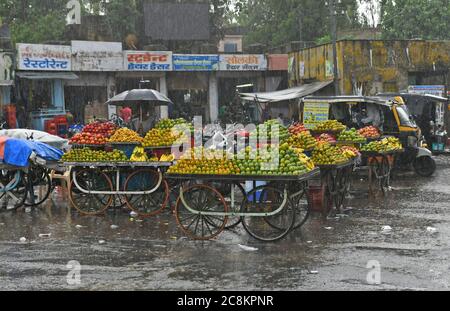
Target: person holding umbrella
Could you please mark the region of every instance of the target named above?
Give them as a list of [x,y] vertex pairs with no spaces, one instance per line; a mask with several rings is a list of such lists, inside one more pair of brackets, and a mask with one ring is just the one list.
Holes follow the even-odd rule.
[[135,89],[133,90],[129,90],[117,95],[109,100],[106,104],[120,106],[126,105],[130,110],[125,110],[126,115],[132,115],[130,106],[131,106],[139,111],[139,124],[135,128],[143,128],[143,105],[147,111],[151,108],[154,108],[155,106],[168,105],[173,102],[164,95],[159,92],[155,90],[149,89]]

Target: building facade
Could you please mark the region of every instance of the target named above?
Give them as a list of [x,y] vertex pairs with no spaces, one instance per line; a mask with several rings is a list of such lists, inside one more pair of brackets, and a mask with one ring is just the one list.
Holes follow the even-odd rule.
[[[150,88],[155,89],[168,96],[175,104],[168,107],[157,107],[157,111],[147,111],[148,116],[161,118],[200,115],[207,122],[213,122],[218,119],[221,105],[227,105],[235,94],[237,85],[252,83],[255,91],[271,91],[276,90],[287,73],[287,55],[241,54],[177,54],[170,51],[146,51],[124,50],[120,42],[72,41],[70,45],[16,44],[17,78],[14,90],[17,106],[21,107],[28,119],[20,126],[30,126],[44,131],[45,120],[70,111],[74,116],[76,122],[85,123],[94,118],[109,118],[113,113],[117,113],[116,107],[107,107],[104,103],[113,96],[127,90],[139,88]],[[274,64],[269,63],[273,57]]]
[[[337,42],[339,82],[340,93],[347,95],[353,94],[372,95],[382,92],[397,92],[408,89],[409,85],[445,85],[448,89],[449,85],[450,51],[450,41],[435,41],[413,40],[396,41],[376,40],[342,40]],[[289,53],[289,82],[291,86],[299,85],[312,82],[332,80],[334,78],[333,71],[333,56],[331,43]],[[327,89],[328,94],[334,94],[334,90]]]

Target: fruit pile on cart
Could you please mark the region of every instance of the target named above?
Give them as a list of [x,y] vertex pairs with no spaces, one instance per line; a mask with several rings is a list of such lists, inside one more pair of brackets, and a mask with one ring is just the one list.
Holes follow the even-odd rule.
[[[326,121],[309,130],[299,123],[286,128],[274,121],[269,121],[251,130],[243,148],[193,147],[181,151],[178,147],[190,142],[193,126],[183,119],[171,120],[162,120],[143,137],[128,128],[110,130],[111,126],[99,125],[103,130],[97,130],[91,126],[88,130],[104,137],[96,140],[105,144],[75,144],[74,148],[63,156],[62,165],[71,168],[70,201],[79,212],[86,215],[99,215],[111,207],[124,207],[144,218],[157,215],[171,205],[178,224],[185,234],[195,240],[212,240],[225,230],[241,224],[249,235],[260,241],[278,241],[305,224],[314,204],[325,214],[342,211],[349,191],[351,176],[357,166],[363,164],[365,159],[377,181],[384,187],[388,184],[392,159],[389,157],[403,150],[397,139],[385,137],[371,128],[360,130],[348,129],[337,121]],[[310,185],[319,182],[318,192],[312,194]]]
[[[63,156],[62,165],[70,169],[71,182],[69,188],[69,199],[74,208],[84,215],[100,215],[110,208],[122,208],[126,207],[140,216],[145,217],[155,216],[164,210],[168,203],[169,193],[169,186],[162,176],[173,163],[174,157],[166,153],[160,156],[151,152],[146,152],[143,145],[148,141],[136,132],[127,128],[117,128],[112,131],[103,132],[90,126],[89,131],[103,133],[100,140],[105,142],[101,144],[75,144],[74,148]],[[102,123],[96,123],[99,128],[112,128],[112,125],[106,125]],[[71,140],[77,142],[76,136]],[[79,136],[85,135],[82,131]]]

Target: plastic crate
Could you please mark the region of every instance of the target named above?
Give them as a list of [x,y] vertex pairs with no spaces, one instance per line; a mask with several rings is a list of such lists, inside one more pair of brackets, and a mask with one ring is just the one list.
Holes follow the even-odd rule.
[[54,135],[56,136],[58,131],[57,126],[57,124],[52,120],[45,120],[44,125],[45,123],[45,132],[50,133],[48,134]]

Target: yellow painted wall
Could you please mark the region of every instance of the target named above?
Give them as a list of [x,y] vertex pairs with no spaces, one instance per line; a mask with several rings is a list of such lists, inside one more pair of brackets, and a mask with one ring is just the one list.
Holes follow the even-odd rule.
[[[373,95],[378,92],[389,91],[397,91],[408,88],[408,73],[419,72],[434,72],[450,68],[450,41],[397,41],[367,40],[345,40],[338,42],[338,62],[341,90],[342,94],[353,94],[354,90],[361,86],[364,95]],[[306,49],[290,54],[295,60],[294,72],[290,72],[290,84],[293,86],[314,81],[325,81],[334,78],[327,74],[326,66],[327,60],[332,65],[332,45],[328,44]],[[302,61],[304,65],[304,75],[300,77],[300,69]]]

